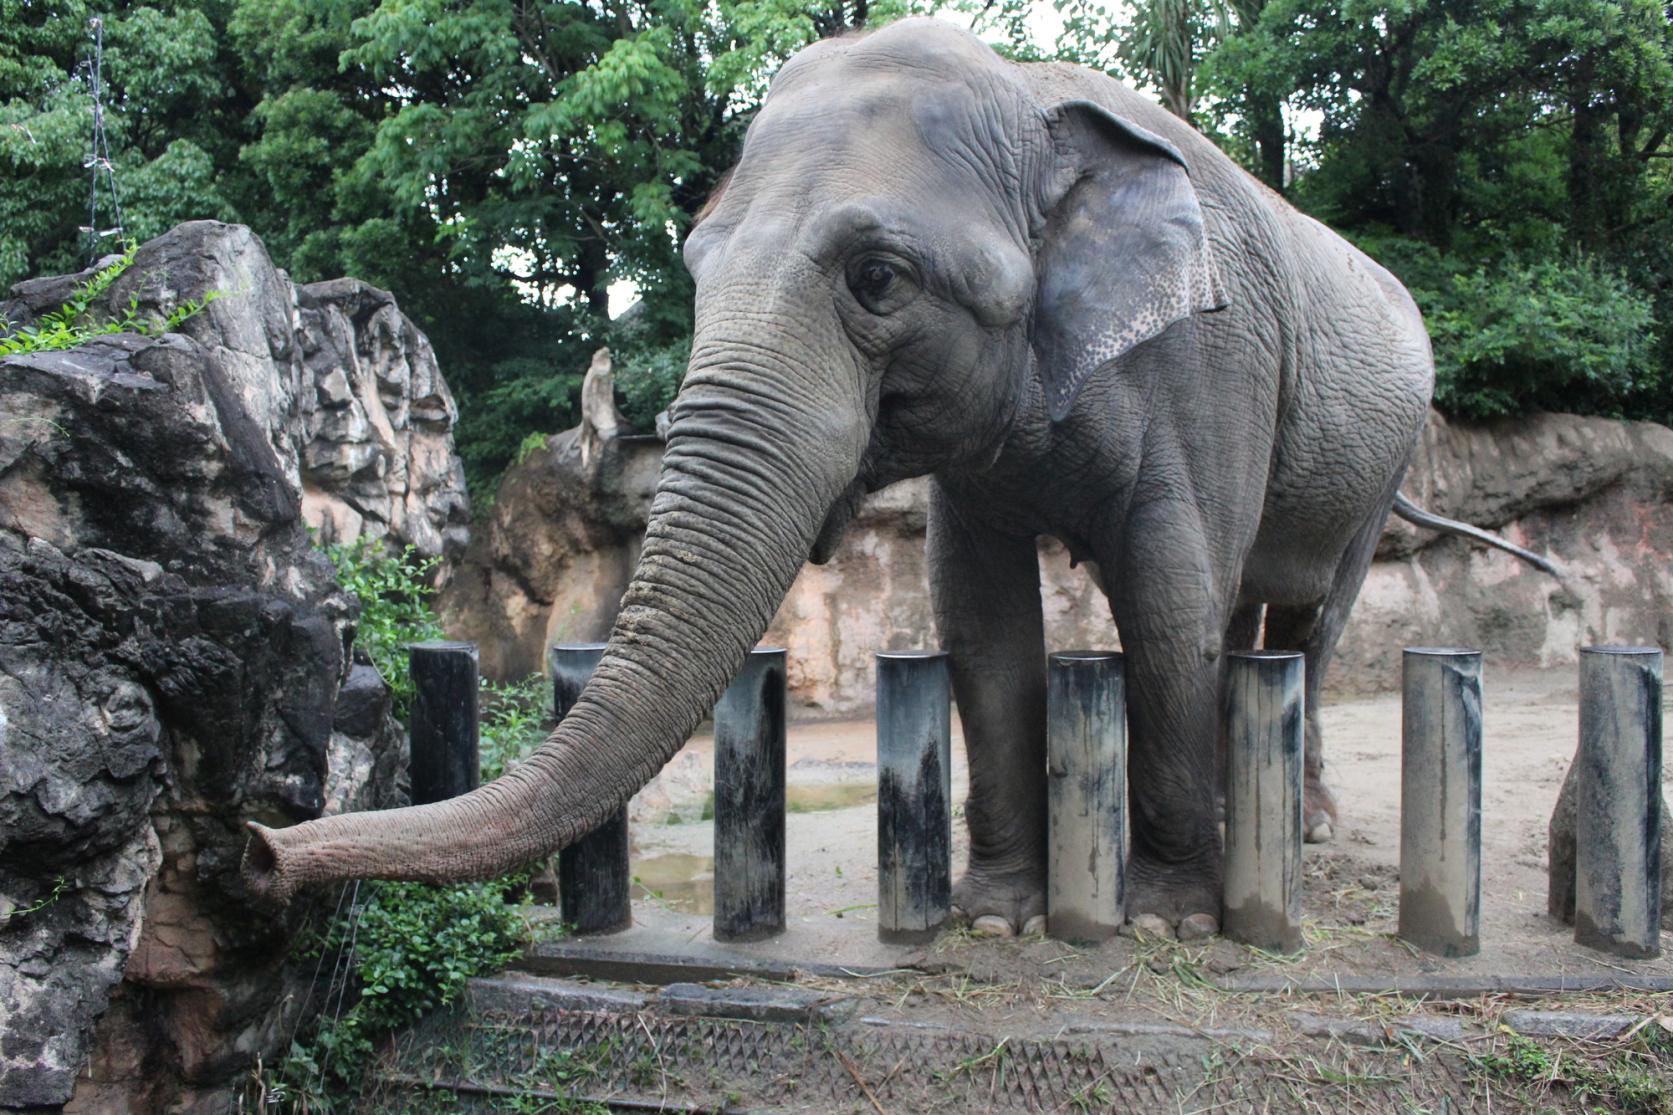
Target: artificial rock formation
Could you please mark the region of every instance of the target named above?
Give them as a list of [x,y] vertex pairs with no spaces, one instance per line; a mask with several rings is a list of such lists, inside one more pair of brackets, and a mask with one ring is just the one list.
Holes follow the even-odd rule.
[[[1391,521],[1331,669],[1331,686],[1348,690],[1387,690],[1399,684],[1400,650],[1405,645],[1481,646],[1500,665],[1549,666],[1574,662],[1578,646],[1595,641],[1667,643],[1673,633],[1673,431],[1659,425],[1547,414],[1483,425],[1451,423],[1433,412],[1404,490],[1432,511],[1488,527],[1558,562],[1565,574],[1557,580],[1502,552]],[[577,429],[560,435],[506,475],[489,523],[479,531],[441,605],[450,631],[483,643],[483,668],[493,676],[512,677],[539,670],[547,642],[603,638],[630,575],[654,486],[662,445],[649,438],[608,439],[594,464],[582,465]],[[830,564],[804,567],[763,641],[788,648],[791,695],[803,716],[860,712],[872,702],[872,654],[878,649],[928,645],[934,641],[924,550],[926,481],[903,483],[869,497]],[[1090,569],[1073,567],[1061,545],[1046,539],[1040,545],[1043,599],[1051,648],[1115,647],[1119,641]]]
[[[310,518],[328,535],[366,530],[440,554],[463,545],[466,516],[459,468],[450,448],[453,405],[424,340],[384,293],[350,280],[294,287],[245,228],[198,221],[146,244],[106,297],[115,304],[165,309],[214,289],[227,293],[168,336],[108,335],[73,349],[0,359],[0,1109],[230,1111],[232,1087],[257,1058],[284,1050],[305,1002],[305,979],[285,963],[292,933],[326,893],[278,916],[251,908],[238,873],[246,817],[283,825],[325,813],[397,805],[405,744],[381,678],[349,655],[357,609],[309,538]],[[0,311],[16,322],[53,307],[77,277],[22,283]]]

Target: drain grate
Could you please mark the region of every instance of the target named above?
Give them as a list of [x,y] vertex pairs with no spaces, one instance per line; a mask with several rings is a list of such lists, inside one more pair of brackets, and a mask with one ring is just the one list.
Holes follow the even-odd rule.
[[[414,1092],[446,1092],[453,1110],[528,1110],[531,1099],[587,1097],[630,1108],[646,1106],[671,1110],[1076,1112],[1081,1111],[1261,1112],[1480,1111],[1451,1053],[1369,1050],[1332,1043],[1285,1056],[1172,1035],[1037,1039],[994,1037],[970,1032],[855,1023],[832,1027],[639,1013],[551,1011],[531,1015],[436,1018],[403,1038],[386,1063],[377,1110],[412,1110]],[[1491,1110],[1518,1110],[1496,1093]]]

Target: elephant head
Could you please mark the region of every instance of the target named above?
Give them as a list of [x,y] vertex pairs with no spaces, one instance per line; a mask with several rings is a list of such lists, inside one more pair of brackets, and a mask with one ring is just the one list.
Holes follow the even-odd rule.
[[805,559],[828,557],[861,495],[899,479],[948,470],[981,470],[997,458],[1024,410],[1063,420],[1090,373],[1193,311],[1220,303],[1202,217],[1179,151],[1169,142],[1083,100],[1041,105],[1017,71],[972,36],[936,20],[909,20],[872,34],[822,42],[787,62],[748,132],[739,163],[686,242],[685,259],[697,286],[693,355],[676,404],[641,559],[592,682],[552,737],[512,773],[448,803],[328,818],[278,830],[255,825],[245,869],[253,891],[282,899],[304,882],[349,877],[456,879],[493,875],[572,843],[616,809],[671,757],[710,708],[766,626]]

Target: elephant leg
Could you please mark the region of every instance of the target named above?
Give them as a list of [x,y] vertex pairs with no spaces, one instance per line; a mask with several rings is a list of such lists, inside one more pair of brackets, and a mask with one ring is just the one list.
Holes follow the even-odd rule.
[[1129,791],[1132,838],[1127,897],[1128,915],[1156,914],[1173,923],[1199,913],[1219,919],[1221,872],[1217,801],[1221,782],[1216,762],[1222,650],[1234,599],[1210,567],[1209,550],[1194,506],[1158,501],[1135,511],[1124,526],[1118,552],[1105,570],[1120,570],[1111,583],[1111,601],[1126,654],[1129,704]]
[[1269,649],[1301,650],[1306,656],[1306,731],[1303,829],[1307,843],[1328,843],[1339,824],[1338,806],[1324,779],[1324,762],[1320,724],[1322,687],[1329,663],[1366,575],[1404,472],[1404,467],[1393,479],[1383,498],[1343,551],[1325,599],[1319,605],[1298,607],[1268,606],[1264,645]]
[[1303,830],[1306,842],[1313,843],[1329,842],[1338,823],[1338,805],[1323,778],[1324,764],[1320,723],[1320,693],[1329,651],[1340,632],[1321,632],[1322,607],[1273,607],[1269,608],[1265,630],[1265,648],[1273,650],[1302,651],[1306,658],[1305,681],[1306,728],[1304,768]]
[[[1223,646],[1226,652],[1252,650],[1260,640],[1264,615],[1264,604],[1256,603],[1239,603],[1227,625]],[[1225,821],[1225,788],[1228,768],[1227,763],[1226,741],[1223,731],[1216,734],[1216,776],[1218,780],[1216,792],[1216,813],[1220,823]]]
[[968,756],[969,790],[964,812],[970,838],[968,867],[954,889],[953,904],[977,929],[998,933],[1029,931],[1029,922],[1044,915],[1045,873],[1045,665],[1036,540],[1000,534],[966,514],[937,484],[931,492],[928,521],[931,594],[939,633],[950,656],[951,676]]

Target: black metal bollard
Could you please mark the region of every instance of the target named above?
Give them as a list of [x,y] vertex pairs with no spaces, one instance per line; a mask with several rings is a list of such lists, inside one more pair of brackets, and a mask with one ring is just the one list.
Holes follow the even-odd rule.
[[750,653],[739,673],[715,706],[714,809],[714,937],[721,941],[757,940],[783,932],[785,924],[785,870],[786,682],[784,649],[758,648]]
[[1099,940],[1114,936],[1124,919],[1126,796],[1126,718],[1124,662],[1122,654],[1106,651],[1072,651],[1051,654],[1048,661],[1047,717],[1048,825],[1047,925],[1050,935],[1061,940]]
[[[605,934],[623,931],[632,925],[630,856],[627,811],[625,805],[588,834],[560,853],[558,861],[558,887],[561,916],[579,934]],[[557,644],[548,649],[548,662],[553,688],[555,718],[561,721],[572,708],[603,654],[604,643]]]
[[464,642],[434,641],[409,645],[409,663],[414,690],[409,729],[411,794],[414,805],[444,801],[475,789],[479,782],[479,671],[477,646]]
[[1401,840],[1398,936],[1420,948],[1447,957],[1471,956],[1479,951],[1481,855],[1482,657],[1480,651],[1444,648],[1406,648],[1403,657]]
[[951,809],[950,678],[947,654],[937,651],[889,651],[876,654],[877,712],[879,939],[891,943],[910,943],[931,939],[946,921],[951,909]]
[[1662,651],[1652,647],[1583,647],[1580,657],[1579,747],[1577,752],[1575,941],[1626,958],[1649,958],[1659,956],[1661,901]]
[[1304,657],[1298,652],[1251,651],[1228,654],[1224,711],[1227,758],[1226,828],[1224,867],[1224,933],[1231,938],[1267,951],[1294,952],[1301,948],[1302,779],[1305,728]]

